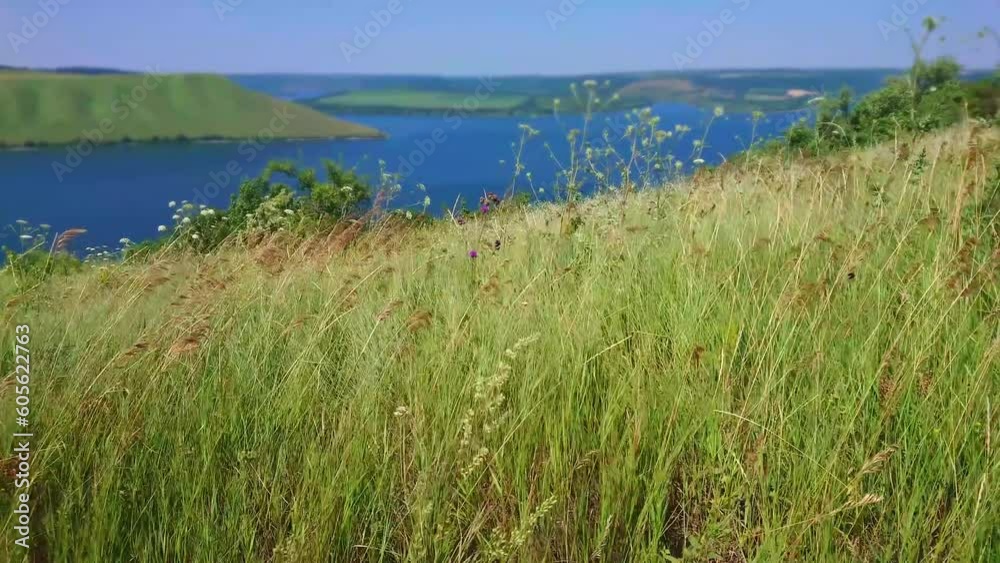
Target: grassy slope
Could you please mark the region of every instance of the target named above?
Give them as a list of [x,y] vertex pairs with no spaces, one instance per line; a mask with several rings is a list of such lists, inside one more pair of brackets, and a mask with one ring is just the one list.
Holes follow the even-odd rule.
[[[1000,258],[983,198],[999,148],[994,138],[980,137],[978,153],[967,151],[967,130],[928,139],[926,163],[919,164],[920,146],[898,160],[887,147],[835,161],[779,165],[757,161],[665,192],[641,194],[624,207],[610,200],[588,202],[580,209],[585,223],[573,236],[561,236],[557,209],[548,208],[413,231],[387,229],[339,255],[327,241],[272,239],[252,249],[101,269],[45,286],[3,308],[4,325],[31,324],[35,431],[34,540],[50,561],[185,560],[481,560],[492,549],[499,560],[655,560],[684,549],[691,560],[917,560],[995,561],[1000,553],[997,359]],[[2,346],[2,372],[13,372],[11,346]],[[13,385],[3,387],[3,413],[13,410]],[[0,432],[15,432],[10,414],[0,419]],[[0,496],[0,513],[11,516],[9,496]]]
[[369,128],[335,119],[306,107],[276,100],[265,95],[249,91],[222,77],[207,75],[163,75],[159,83],[147,82],[148,90],[142,87],[144,76],[138,75],[88,76],[14,72],[0,72],[0,144],[21,145],[31,142],[57,144],[73,142],[82,138],[84,132],[97,129],[103,119],[109,120],[113,130],[105,136],[105,141],[171,139],[183,136],[190,139],[207,138],[248,138],[269,127],[276,108],[286,108],[293,117],[287,127],[276,135],[281,138],[377,137],[377,132]]

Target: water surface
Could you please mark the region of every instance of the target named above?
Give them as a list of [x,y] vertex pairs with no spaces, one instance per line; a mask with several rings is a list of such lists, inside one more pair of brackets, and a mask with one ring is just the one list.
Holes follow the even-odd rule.
[[[377,176],[379,159],[385,161],[389,171],[406,173],[402,193],[393,205],[420,207],[425,195],[416,189],[418,182],[425,185],[435,213],[462,196],[474,203],[485,189],[501,193],[510,185],[513,163],[513,145],[520,137],[519,124],[527,122],[542,133],[528,144],[523,159],[537,186],[551,185],[557,169],[544,145],[547,141],[560,158],[566,154],[566,131],[579,125],[578,118],[556,118],[385,116],[346,116],[341,117],[380,129],[390,136],[384,140],[274,141],[256,147],[247,143],[144,144],[104,146],[95,150],[60,178],[54,170],[54,163],[67,164],[67,147],[0,152],[0,164],[6,184],[0,215],[0,244],[16,247],[20,244],[12,227],[18,218],[34,224],[50,224],[55,232],[78,226],[89,231],[73,245],[79,250],[88,246],[116,246],[123,236],[136,241],[157,237],[157,225],[171,225],[169,201],[194,200],[214,207],[226,207],[240,182],[229,171],[243,178],[260,173],[271,159],[289,159],[313,168],[328,158],[355,167],[373,178]],[[704,159],[712,164],[743,149],[751,137],[751,121],[748,115],[728,115],[711,125]],[[699,138],[711,115],[691,106],[670,104],[654,107],[663,128],[672,129],[675,124],[686,124],[694,130],[672,147],[678,156],[688,158],[692,139]],[[796,116],[772,116],[758,126],[757,136],[772,136],[785,129]],[[620,128],[625,121],[621,114],[595,117],[595,131],[609,126]]]

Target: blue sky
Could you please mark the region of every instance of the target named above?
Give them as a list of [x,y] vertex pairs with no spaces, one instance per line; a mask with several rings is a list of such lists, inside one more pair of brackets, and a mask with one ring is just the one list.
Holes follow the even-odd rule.
[[[946,16],[944,45],[935,45],[931,52],[952,54],[968,67],[994,67],[1000,60],[998,39],[974,40],[975,33],[987,24],[1000,32],[1000,0],[501,0],[255,0],[2,0],[0,11],[0,64],[37,67],[80,65],[170,71],[240,72],[397,73],[468,75],[526,73],[557,74],[678,68],[677,55],[688,57],[685,68],[842,67],[905,66],[911,56],[905,33],[887,27],[898,23],[917,26],[925,16]],[[396,10],[380,24],[371,12]],[[45,25],[25,28],[24,17]],[[713,25],[728,9],[727,24]],[[702,49],[687,49],[700,38]]]

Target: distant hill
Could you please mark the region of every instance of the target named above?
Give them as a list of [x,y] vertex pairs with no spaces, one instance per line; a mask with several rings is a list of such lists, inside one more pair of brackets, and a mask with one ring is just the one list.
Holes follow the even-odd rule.
[[[672,71],[634,72],[563,76],[509,76],[453,77],[409,75],[336,75],[278,74],[232,75],[232,79],[245,87],[278,97],[298,101],[325,112],[365,114],[438,113],[463,107],[465,101],[488,85],[493,89],[487,96],[480,95],[471,113],[502,114],[544,114],[552,111],[554,98],[560,99],[560,111],[570,113],[581,110],[571,94],[571,84],[582,85],[588,78],[598,82],[604,110],[618,110],[672,102],[707,107],[722,105],[732,112],[796,110],[805,107],[811,97],[834,93],[845,85],[861,96],[883,87],[887,78],[906,73],[903,69],[743,69],[739,70]],[[971,79],[989,74],[985,72],[971,72],[966,75]]]
[[[482,113],[536,114],[552,112],[554,98],[560,99],[562,112],[578,111],[570,89],[572,84],[582,85],[585,80],[592,79],[600,84],[600,95],[607,105],[604,109],[623,109],[666,102],[677,102],[703,106],[724,105],[731,111],[776,111],[802,108],[811,97],[847,86],[860,95],[880,88],[888,77],[906,72],[898,69],[764,69],[758,70],[668,71],[634,72],[563,76],[534,76],[450,77],[407,75],[307,75],[281,74],[233,75],[233,80],[249,88],[280,97],[300,101],[324,111],[366,113],[425,113],[450,109],[438,108],[439,102],[451,100],[463,101],[487,83],[495,90],[481,99],[475,111]],[[408,105],[403,94],[411,95],[414,102]]]
[[0,145],[13,146],[72,143],[87,138],[99,142],[229,139],[235,140],[261,136],[265,138],[373,138],[381,135],[378,131],[334,118],[301,105],[279,100],[258,92],[250,91],[221,76],[201,75],[76,74],[9,70],[0,73]]

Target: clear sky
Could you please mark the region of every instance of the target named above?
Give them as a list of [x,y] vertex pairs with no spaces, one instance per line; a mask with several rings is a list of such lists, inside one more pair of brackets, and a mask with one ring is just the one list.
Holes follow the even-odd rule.
[[[1000,31],[1000,0],[340,0],[0,0],[0,64],[31,67],[96,66],[132,69],[157,68],[162,71],[364,73],[477,75],[490,74],[570,74],[604,71],[676,69],[679,54],[689,59],[684,68],[852,67],[904,67],[911,58],[905,32],[891,29],[896,23],[918,27],[925,16],[946,16],[945,42],[930,51],[954,55],[967,67],[990,68],[1000,62],[997,36],[975,41],[976,32],[987,26]],[[700,38],[704,47],[687,51]],[[45,25],[25,24],[24,17]],[[381,24],[373,12],[383,11]]]

